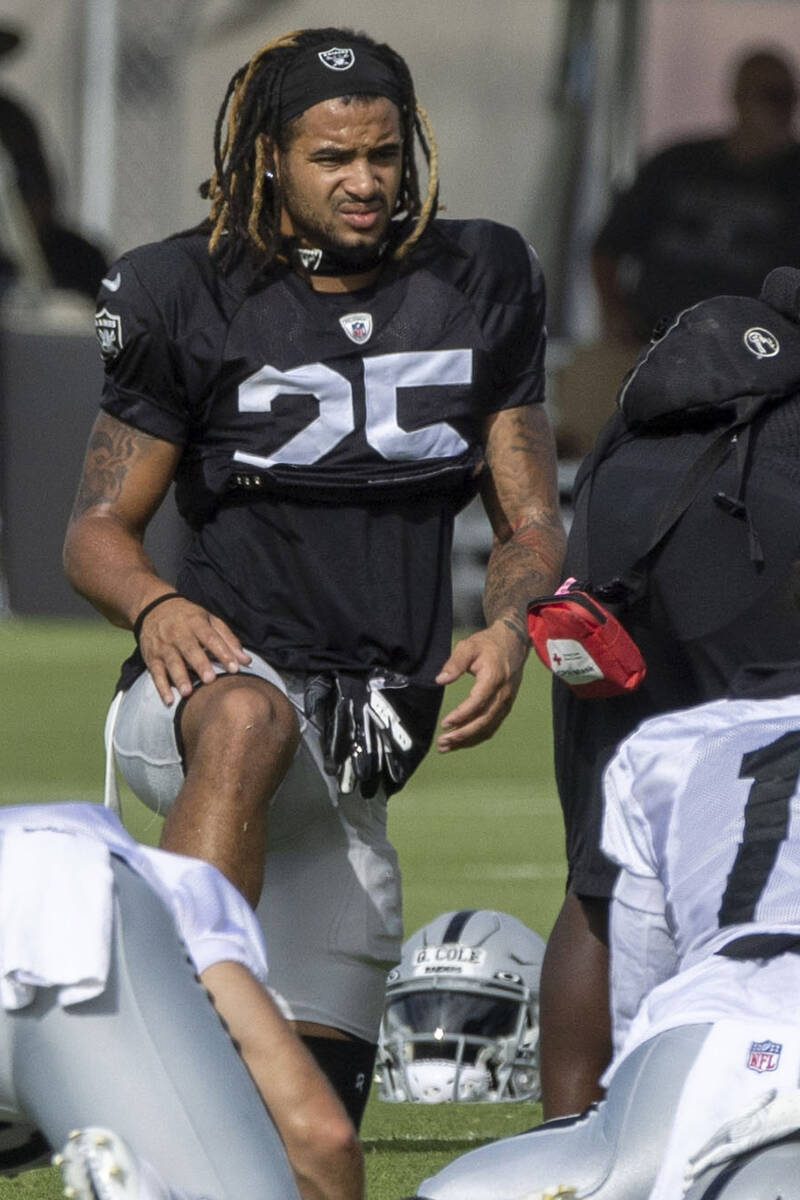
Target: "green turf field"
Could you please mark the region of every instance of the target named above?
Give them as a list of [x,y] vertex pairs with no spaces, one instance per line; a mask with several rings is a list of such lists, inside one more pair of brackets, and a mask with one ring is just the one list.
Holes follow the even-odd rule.
[[[493,907],[514,914],[545,937],[559,908],[564,878],[562,829],[552,778],[547,675],[533,658],[515,709],[496,737],[484,746],[444,756],[431,754],[406,789],[391,801],[390,826],[403,868],[406,928],[409,932],[445,910],[466,907]],[[0,803],[71,799],[101,800],[103,771],[102,723],[120,662],[131,646],[130,634],[115,631],[101,621],[11,620],[0,622]],[[388,1104],[372,1098],[362,1130],[367,1156],[369,1200],[395,1200],[410,1195],[422,1178],[468,1147],[533,1126],[541,1118],[538,1104],[421,1106]],[[32,1171],[12,1181],[0,1181],[0,1199],[53,1200],[61,1194],[56,1171]],[[154,843],[159,821],[128,794],[123,799],[125,819],[136,836]],[[445,701],[451,708],[464,689],[454,686]]]

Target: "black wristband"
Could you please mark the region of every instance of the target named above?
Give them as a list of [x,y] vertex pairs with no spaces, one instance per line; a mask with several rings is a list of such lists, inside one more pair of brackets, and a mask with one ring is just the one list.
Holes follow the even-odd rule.
[[171,591],[163,594],[157,597],[142,608],[137,617],[133,625],[133,634],[138,647],[142,625],[145,618],[152,610],[160,604],[172,598],[183,598],[179,592],[175,591]]

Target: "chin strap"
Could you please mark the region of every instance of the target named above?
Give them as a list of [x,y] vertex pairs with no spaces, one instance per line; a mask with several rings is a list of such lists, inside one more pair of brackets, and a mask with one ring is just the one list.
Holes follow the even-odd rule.
[[385,239],[381,244],[365,254],[342,254],[329,249],[302,247],[296,238],[284,237],[278,256],[299,273],[321,276],[345,276],[358,275],[373,270],[384,262],[390,246],[390,239]]

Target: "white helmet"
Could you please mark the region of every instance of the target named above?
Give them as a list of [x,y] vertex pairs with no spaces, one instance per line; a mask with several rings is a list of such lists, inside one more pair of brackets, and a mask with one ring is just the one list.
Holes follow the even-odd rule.
[[451,1101],[487,1102],[537,1099],[540,1093],[538,1063],[538,991],[545,942],[514,916],[485,909],[443,913],[410,937],[402,948],[401,963],[388,974],[386,1000],[379,1040],[378,1061],[379,1097],[384,1100],[436,1103]]

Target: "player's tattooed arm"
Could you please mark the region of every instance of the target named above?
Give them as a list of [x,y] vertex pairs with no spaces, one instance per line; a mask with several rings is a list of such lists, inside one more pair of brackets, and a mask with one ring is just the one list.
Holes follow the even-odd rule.
[[487,625],[499,620],[516,633],[527,647],[529,643],[526,624],[527,605],[531,598],[552,591],[559,582],[565,542],[558,502],[556,459],[552,433],[545,413],[538,405],[497,413],[491,421],[486,448],[486,468],[482,496],[494,533],[484,592],[484,609]]
[[146,457],[158,444],[158,440],[102,413],[93,427],[86,454],[83,471],[72,512],[72,521],[96,506],[112,506],[121,499],[128,472],[136,462]]
[[555,448],[547,417],[538,405],[501,411],[488,420],[486,434],[486,467],[481,494],[495,534],[483,593],[486,628],[458,642],[437,678],[440,683],[448,684],[467,672],[476,678],[468,697],[444,717],[437,747],[442,752],[476,744],[492,735],[509,711],[518,690],[529,645],[526,624],[526,606],[532,597],[553,591],[559,579],[566,541],[559,513]]
[[147,435],[101,411],[92,428],[64,546],[64,567],[71,584],[115,624],[130,628],[140,607],[168,588],[144,551],[143,538],[148,523],[166,495],[181,449]]
[[[157,597],[176,590],[160,576],[143,545],[147,525],[161,504],[171,484],[182,452],[180,447],[145,434],[102,412],[93,427],[64,546],[64,566],[70,584],[114,624],[132,630],[139,614]],[[208,683],[215,678],[212,657],[232,672],[250,660],[227,624],[184,598],[153,608],[139,632],[139,646],[164,703],[171,703],[173,683],[186,696],[192,691],[192,672]]]

